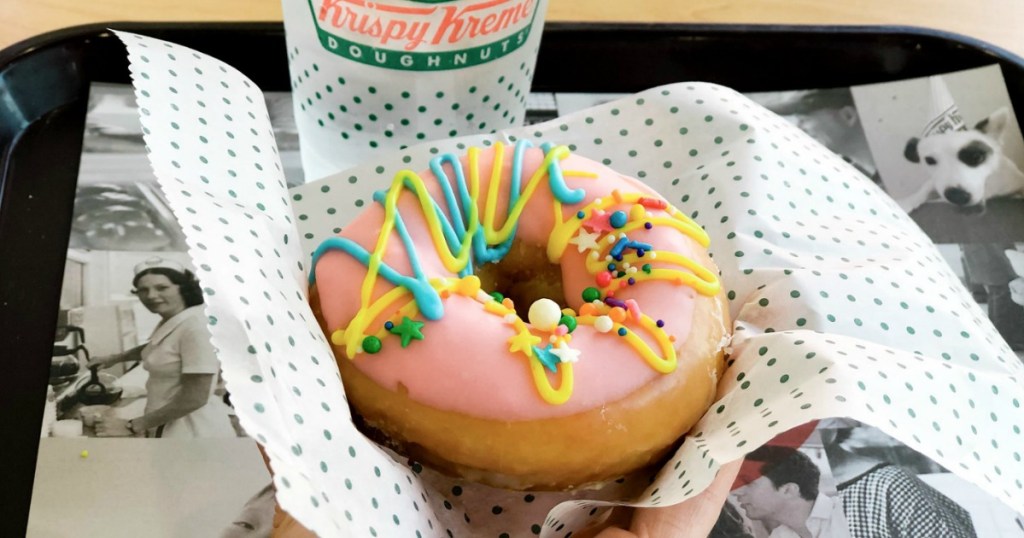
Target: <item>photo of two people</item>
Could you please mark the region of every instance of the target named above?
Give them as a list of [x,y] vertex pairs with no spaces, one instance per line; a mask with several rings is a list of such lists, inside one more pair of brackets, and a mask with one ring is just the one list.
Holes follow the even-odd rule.
[[988,536],[1019,536],[1024,534],[1024,516],[996,503],[978,488],[959,478],[931,460],[875,428],[850,419],[839,418],[808,423],[784,433],[746,456],[728,501],[711,536],[717,538],[903,538],[930,536],[969,538]]

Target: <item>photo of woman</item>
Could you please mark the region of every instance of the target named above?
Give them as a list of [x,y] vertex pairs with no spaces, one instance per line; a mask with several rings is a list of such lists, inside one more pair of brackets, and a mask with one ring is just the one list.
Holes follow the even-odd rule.
[[179,263],[154,256],[135,266],[134,293],[149,311],[160,316],[161,320],[147,343],[117,354],[97,357],[89,361],[89,366],[109,367],[122,362],[141,361],[142,367],[148,374],[146,385],[147,400],[144,414],[127,420],[103,414],[95,420],[96,436],[105,437],[142,436],[159,438],[166,437],[232,437],[236,435],[224,409],[224,405],[214,394],[220,366],[205,326],[207,321],[203,308],[202,291],[194,275]]

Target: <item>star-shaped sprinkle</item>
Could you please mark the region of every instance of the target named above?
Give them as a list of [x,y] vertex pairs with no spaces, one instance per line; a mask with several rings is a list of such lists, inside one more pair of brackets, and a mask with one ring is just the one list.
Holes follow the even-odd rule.
[[528,329],[524,329],[508,340],[510,352],[524,351],[530,356],[530,349],[536,349],[534,346],[542,341],[540,338],[530,333]]
[[581,253],[588,249],[596,250],[600,247],[597,241],[601,234],[597,232],[590,232],[581,228],[578,234],[569,240],[569,243],[577,245],[578,251]]
[[584,222],[583,226],[592,231],[600,231],[609,232],[614,230],[609,221],[610,215],[602,210],[594,210],[591,218]]
[[549,344],[543,348],[533,347],[534,354],[541,363],[553,373],[557,373],[557,365],[561,362],[559,357],[552,351],[552,345]]
[[562,343],[558,347],[551,350],[551,354],[555,355],[562,363],[574,363],[579,361],[580,351],[572,348]]
[[401,336],[402,348],[406,348],[413,339],[419,340],[423,340],[424,336],[421,331],[425,324],[424,322],[417,322],[405,316],[400,324],[394,325],[388,332]]

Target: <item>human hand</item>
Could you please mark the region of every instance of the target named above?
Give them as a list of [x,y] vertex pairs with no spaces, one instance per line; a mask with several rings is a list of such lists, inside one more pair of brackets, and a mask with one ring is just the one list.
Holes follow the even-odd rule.
[[128,420],[123,419],[111,416],[100,415],[95,418],[94,429],[97,437],[130,437],[135,435],[127,427]]
[[[691,499],[670,507],[646,508],[631,510],[617,510],[600,526],[583,530],[574,536],[581,538],[706,538],[716,523],[741,465],[741,460],[722,466],[713,482],[707,489]],[[272,538],[315,538],[315,534],[305,528],[275,503],[275,510]],[[628,524],[629,530],[619,527]]]
[[89,358],[86,365],[88,369],[94,366],[101,368],[105,368],[117,363],[120,360],[121,354],[112,354]]
[[[672,506],[652,508],[626,509],[616,509],[602,525],[584,530],[574,535],[580,538],[706,538],[715,525],[742,463],[742,460],[722,465],[716,477],[706,490],[686,501]],[[623,528],[628,525],[628,531]]]
[[[315,534],[307,529],[303,526],[289,514],[283,510],[275,497],[274,508],[274,514],[272,523],[271,538],[316,538]],[[257,445],[268,471],[273,472],[269,461],[269,457],[261,445]]]
[[280,505],[275,502],[275,511],[272,526],[271,538],[316,538],[315,534],[304,527],[288,513],[281,509]]

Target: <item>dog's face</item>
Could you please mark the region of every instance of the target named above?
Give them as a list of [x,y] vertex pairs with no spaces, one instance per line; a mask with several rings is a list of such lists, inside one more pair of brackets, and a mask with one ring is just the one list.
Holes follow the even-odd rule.
[[905,156],[913,162],[918,162],[926,166],[937,193],[948,202],[960,206],[969,206],[981,203],[985,197],[985,185],[987,178],[998,168],[999,150],[998,144],[988,136],[981,132],[973,131],[953,131],[927,137],[921,140],[911,139],[905,151]]
[[936,192],[945,200],[957,206],[972,206],[984,203],[986,196],[986,181],[999,168],[1002,152],[999,140],[1008,119],[1008,110],[1002,108],[991,116],[981,121],[971,130],[951,131],[922,138],[911,138],[905,147],[904,156],[912,162],[919,163],[926,167]]

